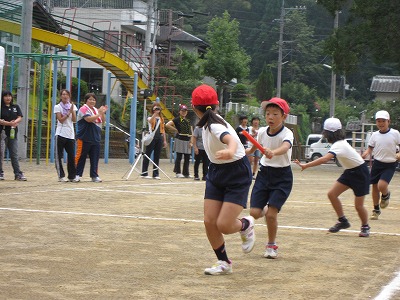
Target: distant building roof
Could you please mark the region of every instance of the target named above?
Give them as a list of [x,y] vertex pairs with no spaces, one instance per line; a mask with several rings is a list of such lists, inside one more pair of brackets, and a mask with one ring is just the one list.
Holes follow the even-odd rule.
[[377,75],[373,77],[373,78],[370,89],[371,92],[392,93],[399,93],[400,91],[400,76],[393,76]]

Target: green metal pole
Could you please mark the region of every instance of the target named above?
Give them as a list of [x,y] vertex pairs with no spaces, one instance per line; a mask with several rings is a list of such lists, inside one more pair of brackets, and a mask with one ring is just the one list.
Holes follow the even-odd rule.
[[41,69],[40,78],[40,84],[39,105],[38,114],[37,135],[37,158],[36,162],[38,166],[40,164],[41,150],[42,130],[42,114],[43,106],[44,90],[44,86],[45,66],[45,61],[46,61],[44,57],[41,57],[40,62]]

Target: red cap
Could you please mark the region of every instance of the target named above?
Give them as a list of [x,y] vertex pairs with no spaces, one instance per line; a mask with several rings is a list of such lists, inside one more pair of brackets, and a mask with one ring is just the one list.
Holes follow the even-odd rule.
[[290,110],[290,108],[287,102],[283,99],[276,97],[274,97],[267,101],[263,101],[261,104],[262,109],[265,110],[268,105],[273,104],[277,105],[278,106],[282,109],[285,114],[289,114]]
[[192,105],[196,106],[197,105],[218,105],[219,103],[217,94],[215,90],[210,86],[203,84],[194,89],[192,93]]

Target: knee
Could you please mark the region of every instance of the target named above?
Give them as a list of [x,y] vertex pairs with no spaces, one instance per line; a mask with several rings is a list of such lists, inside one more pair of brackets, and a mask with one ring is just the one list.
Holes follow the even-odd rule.
[[263,210],[259,208],[251,208],[250,213],[250,214],[253,218],[257,220],[258,219],[264,217]]

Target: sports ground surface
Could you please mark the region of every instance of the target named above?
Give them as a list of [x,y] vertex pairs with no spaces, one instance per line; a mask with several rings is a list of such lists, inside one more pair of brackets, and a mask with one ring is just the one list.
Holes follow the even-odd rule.
[[[379,220],[370,222],[372,234],[369,238],[358,238],[360,223],[355,211],[351,192],[346,192],[342,198],[346,214],[353,227],[336,234],[327,233],[327,229],[334,224],[336,217],[325,194],[342,170],[333,164],[321,166],[301,172],[296,165],[292,165],[295,181],[293,190],[279,217],[279,229],[278,233],[279,259],[271,260],[262,257],[267,230],[262,220],[256,221],[256,246],[250,254],[242,254],[239,234],[226,236],[227,252],[233,263],[233,274],[226,276],[207,276],[203,274],[204,268],[209,267],[217,260],[207,240],[202,220],[204,182],[173,178],[171,182],[161,173],[162,181],[141,179],[135,171],[128,180],[121,179],[130,168],[128,160],[112,160],[107,164],[101,162],[99,173],[104,182],[95,184],[88,180],[88,165],[81,183],[58,183],[53,165],[22,162],[21,166],[28,178],[27,182],[13,181],[10,162],[5,165],[6,181],[0,181],[0,299],[400,299],[400,196],[399,179],[400,173],[396,173],[391,185],[392,198],[389,207],[384,210]],[[171,177],[173,165],[166,159],[160,166]],[[369,196],[366,202],[368,210],[372,210],[372,201]],[[243,215],[249,214],[245,209]]]

